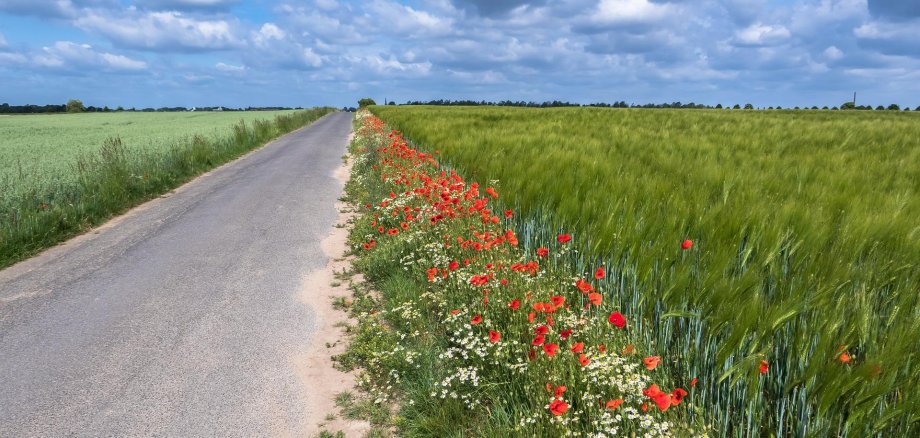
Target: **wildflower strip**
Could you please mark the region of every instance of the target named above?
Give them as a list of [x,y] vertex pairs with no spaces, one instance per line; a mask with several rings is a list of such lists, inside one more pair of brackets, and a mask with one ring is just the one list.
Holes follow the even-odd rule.
[[[630,318],[598,285],[607,273],[602,266],[585,273],[575,272],[569,261],[579,238],[562,232],[554,241],[544,242],[534,251],[524,251],[510,222],[515,212],[500,207],[498,189],[467,180],[455,171],[442,168],[433,154],[413,149],[400,133],[389,129],[382,121],[364,110],[356,114],[357,131],[353,149],[356,171],[350,191],[359,194],[362,212],[351,231],[353,250],[363,255],[358,263],[372,280],[405,276],[424,290],[399,309],[383,309],[387,312],[405,311],[405,305],[435,321],[427,334],[440,337],[428,344],[436,346],[436,366],[426,371],[437,375],[427,393],[428,406],[454,405],[471,417],[486,418],[495,430],[527,436],[682,436],[702,434],[705,428],[698,415],[688,415],[693,396],[692,376],[672,376],[668,372],[669,359],[649,345],[634,345]],[[401,376],[396,372],[388,384],[398,384]]]

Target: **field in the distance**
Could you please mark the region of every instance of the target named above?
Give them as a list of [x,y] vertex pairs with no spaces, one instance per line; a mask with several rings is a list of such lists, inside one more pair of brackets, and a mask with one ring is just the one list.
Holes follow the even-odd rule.
[[106,139],[112,137],[119,137],[127,148],[155,151],[171,147],[191,135],[210,137],[229,135],[231,125],[240,121],[269,120],[280,114],[289,114],[294,111],[249,111],[245,112],[171,112],[157,113],[135,112],[34,115],[12,115],[0,117],[0,196],[21,190],[23,186],[46,185],[53,182],[70,182],[75,176],[73,168],[81,156],[96,154]]
[[[882,430],[903,435],[915,433],[920,415],[920,325],[920,300],[920,113],[887,112],[592,109],[527,109],[484,107],[375,107],[371,110],[427,150],[441,150],[441,160],[461,168],[472,180],[495,181],[505,205],[519,208],[530,222],[521,224],[546,241],[559,230],[572,231],[588,260],[607,263],[616,278],[605,291],[631,313],[645,316],[636,329],[678,365],[676,373],[700,377],[703,407],[715,422],[732,425],[733,434],[779,435]],[[696,242],[692,250],[681,251],[680,244],[686,238]],[[769,373],[759,374],[760,360],[769,363]]]

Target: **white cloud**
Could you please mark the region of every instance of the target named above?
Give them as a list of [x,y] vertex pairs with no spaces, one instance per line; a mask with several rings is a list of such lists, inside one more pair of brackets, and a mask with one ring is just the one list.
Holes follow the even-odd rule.
[[237,73],[242,72],[246,70],[246,66],[240,66],[218,62],[215,66],[216,69],[223,72],[232,73]]
[[362,63],[368,66],[375,72],[388,77],[392,76],[411,77],[426,76],[431,72],[432,64],[429,62],[413,63],[407,62],[405,63],[401,62],[391,55],[385,59],[378,55],[375,55],[356,60],[358,64]]
[[68,41],[59,41],[49,47],[43,47],[41,53],[32,56],[32,63],[39,67],[58,69],[75,70],[83,68],[91,68],[114,71],[139,71],[147,68],[146,62],[132,59],[125,56],[95,50],[90,44],[79,44]]
[[305,65],[310,67],[317,68],[321,66],[323,62],[322,58],[313,51],[312,48],[304,48],[302,52],[302,59]]
[[397,3],[385,0],[376,0],[369,4],[365,19],[370,25],[383,26],[380,30],[384,32],[423,37],[428,37],[452,33],[453,19],[441,17]]
[[828,46],[822,53],[825,59],[833,61],[841,59],[844,55],[842,51],[835,46]]
[[646,0],[600,0],[592,19],[598,22],[613,24],[626,23],[644,23],[653,22],[666,17],[672,12],[673,6],[668,4],[653,3]]
[[1,32],[0,34],[0,49],[6,48],[8,44],[3,34]]
[[241,43],[234,25],[230,21],[220,20],[205,20],[192,18],[176,11],[139,13],[133,8],[129,8],[123,16],[112,16],[100,11],[94,10],[75,20],[74,24],[79,28],[104,35],[118,45],[134,48],[162,51],[191,51],[228,49],[238,47]]
[[740,30],[735,33],[735,41],[742,45],[761,46],[778,44],[790,38],[791,34],[788,29],[781,25],[767,25],[757,22],[745,28]]

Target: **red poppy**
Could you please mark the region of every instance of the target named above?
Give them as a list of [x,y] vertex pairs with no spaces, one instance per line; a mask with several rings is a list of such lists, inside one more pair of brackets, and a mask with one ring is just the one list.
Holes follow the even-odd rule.
[[550,404],[549,409],[551,413],[557,416],[563,415],[568,410],[569,406],[565,401],[561,400],[555,400]]
[[565,340],[572,334],[573,330],[570,328],[563,331],[559,332],[559,335],[560,339]]
[[477,315],[473,317],[470,323],[472,324],[470,325],[477,325],[481,323],[483,319],[481,315]]
[[852,361],[852,357],[851,357],[846,350],[839,355],[838,360],[842,363],[849,363]]
[[516,299],[514,299],[508,303],[508,307],[512,310],[516,310],[520,307],[521,303],[520,300]]
[[459,309],[453,309],[455,310],[451,310],[450,312],[452,315],[456,315],[462,311]]
[[558,351],[558,345],[554,343],[549,343],[544,345],[543,346],[544,351],[548,356],[552,357],[556,355]]
[[548,254],[548,249],[544,247],[541,247],[536,250],[536,254],[540,257],[546,257]]
[[681,245],[681,249],[683,250],[687,250],[691,248],[693,245],[693,241],[688,239],[689,240],[684,240]]
[[661,360],[660,356],[651,356],[643,359],[643,362],[645,366],[648,370],[654,370],[659,364]]
[[490,329],[489,334],[489,341],[492,343],[496,343],[500,340],[501,336],[502,335],[498,332]]
[[603,344],[601,344],[597,346],[597,348],[598,352],[603,353],[605,353],[607,350],[606,346]]
[[584,343],[582,342],[576,342],[570,350],[574,353],[579,353],[583,352],[584,348]]
[[541,345],[544,343],[545,339],[543,335],[538,335],[534,337],[532,341],[532,345],[537,346]]
[[614,400],[610,400],[606,402],[605,408],[610,410],[614,410],[624,402],[624,400],[620,399],[616,399]]
[[452,271],[458,269],[460,266],[459,262],[455,261],[451,261],[448,268]]
[[551,295],[550,300],[554,306],[559,307],[560,307],[564,304],[565,298],[561,296],[555,295],[557,296],[552,296]]
[[486,189],[486,191],[487,193],[494,198],[498,198],[499,196],[497,192],[491,187],[490,187]]
[[572,239],[570,234],[561,234],[557,236],[557,241],[560,243],[566,243],[570,241]]
[[598,267],[595,273],[595,279],[599,280],[604,278],[605,276],[605,270],[602,268],[604,267]]
[[509,209],[504,212],[504,216],[509,219],[513,217],[513,211]]
[[582,279],[580,279],[576,281],[575,285],[582,293],[586,294],[594,291],[593,285],[592,287],[590,283]]
[[761,360],[759,370],[762,375],[767,373],[769,368],[769,363],[765,360]]
[[602,301],[602,295],[599,293],[593,292],[588,295],[588,296],[590,303],[596,306],[597,306],[601,305]]
[[396,228],[392,228],[388,230],[387,234],[390,235],[395,235],[399,233],[399,230]]
[[562,395],[567,391],[567,387],[565,386],[557,386],[554,391],[554,397],[558,399],[561,399]]
[[628,344],[627,346],[622,349],[621,354],[624,356],[632,354],[634,351],[634,344]]
[[608,321],[616,327],[621,329],[625,327],[626,323],[626,319],[620,312],[614,312],[609,315]]
[[643,390],[643,394],[650,398],[654,401],[661,411],[665,411],[671,406],[672,402],[672,398],[670,394],[661,391],[657,384],[652,384],[649,388]]
[[693,378],[690,382],[690,386],[691,388],[695,387],[695,386],[698,382],[698,378]]
[[671,401],[674,406],[678,405],[682,402],[683,398],[687,396],[688,392],[681,388],[676,388],[671,394]]
[[579,354],[578,360],[581,366],[583,367],[587,366],[590,362],[590,360],[586,355],[582,353],[583,354]]
[[529,312],[528,315],[528,322],[533,322],[535,318],[535,312]]
[[543,335],[547,334],[549,330],[547,326],[545,325],[540,325],[534,329],[536,335]]

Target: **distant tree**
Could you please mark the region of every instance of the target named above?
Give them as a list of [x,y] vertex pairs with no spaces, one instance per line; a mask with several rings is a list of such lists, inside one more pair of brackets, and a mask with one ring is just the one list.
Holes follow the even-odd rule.
[[895,104],[892,104],[887,107],[887,110],[894,111],[899,111],[900,109],[899,105]]
[[391,101],[386,104],[388,105],[394,106],[397,104],[393,101]]
[[880,105],[876,107],[876,111],[883,111],[885,108],[881,105]]
[[753,105],[749,103],[747,103],[744,105],[744,109],[747,110],[751,110],[753,109]]
[[733,109],[741,109],[741,106],[739,104],[735,104],[732,108]]
[[920,105],[919,105],[913,110],[916,111],[920,111]]
[[715,108],[717,109],[721,109],[724,107],[720,104],[721,103],[717,104]]
[[843,110],[849,110],[856,109],[856,108],[855,104],[851,101],[847,101],[840,105],[840,109]]
[[358,101],[359,107],[360,108],[364,108],[368,106],[376,105],[376,102],[371,98],[363,98]]
[[823,106],[822,109],[823,110],[827,110],[830,109],[826,106]]
[[82,101],[74,99],[69,99],[65,106],[67,113],[77,113],[84,112],[86,109]]

